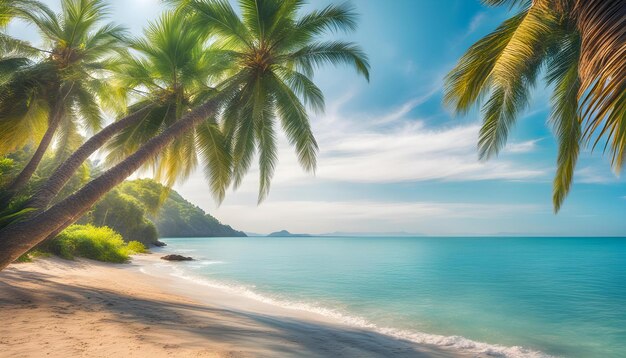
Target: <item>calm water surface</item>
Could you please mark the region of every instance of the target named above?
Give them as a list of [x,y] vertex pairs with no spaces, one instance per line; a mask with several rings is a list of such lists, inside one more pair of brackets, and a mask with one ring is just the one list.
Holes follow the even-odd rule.
[[540,356],[544,354],[571,357],[626,357],[626,238],[489,238],[327,237],[281,238],[251,237],[247,238],[174,238],[162,240],[168,244],[166,251],[189,254],[198,260],[181,266],[189,276],[249,290],[280,304],[300,305],[305,309],[331,309],[328,313],[350,323],[375,326],[418,341],[457,346],[471,345],[468,340],[487,343],[481,350],[487,353],[515,356]]

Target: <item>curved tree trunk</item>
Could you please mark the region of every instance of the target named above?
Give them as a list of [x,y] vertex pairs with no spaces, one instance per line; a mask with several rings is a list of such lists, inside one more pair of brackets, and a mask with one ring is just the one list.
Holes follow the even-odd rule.
[[203,120],[213,115],[216,110],[218,98],[215,97],[188,113],[162,133],[150,140],[134,153],[115,166],[87,184],[77,192],[43,212],[30,219],[10,225],[0,231],[0,271],[20,256],[36,245],[45,240],[48,236],[77,219],[80,214],[92,206],[95,202],[137,170],[148,160],[154,157],[168,144]]
[[29,201],[26,206],[40,211],[45,209],[72,177],[78,168],[95,152],[99,149],[112,137],[124,129],[140,121],[145,113],[151,109],[153,105],[149,105],[109,125],[90,138],[84,143],[53,172],[45,183],[40,187]]
[[5,189],[5,191],[0,199],[0,208],[6,208],[17,193],[20,190],[27,184],[39,165],[44,155],[51,143],[55,133],[58,128],[62,115],[62,103],[58,101],[55,105],[49,116],[48,127],[35,152],[27,164],[22,170]]

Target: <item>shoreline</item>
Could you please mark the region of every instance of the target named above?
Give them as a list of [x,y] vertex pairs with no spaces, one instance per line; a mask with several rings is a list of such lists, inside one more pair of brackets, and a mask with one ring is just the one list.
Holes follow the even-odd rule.
[[0,273],[0,308],[4,321],[0,328],[0,357],[70,356],[101,357],[116,355],[130,357],[278,357],[459,357],[480,356],[396,338],[368,329],[342,324],[320,314],[281,307],[175,277],[160,268],[158,254],[136,255],[131,264],[108,264],[87,260],[68,261],[56,258],[37,259],[34,263],[13,264]]

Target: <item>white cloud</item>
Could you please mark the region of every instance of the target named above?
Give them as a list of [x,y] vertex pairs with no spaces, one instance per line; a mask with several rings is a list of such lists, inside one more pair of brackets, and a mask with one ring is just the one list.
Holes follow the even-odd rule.
[[619,178],[611,173],[605,168],[600,169],[595,167],[587,166],[576,170],[574,178],[575,182],[590,184],[606,184],[618,182]]
[[468,27],[468,34],[474,33],[484,22],[487,18],[487,14],[483,12],[479,12],[481,13],[478,13],[472,18]]
[[382,116],[374,121],[373,124],[380,125],[392,122],[395,122],[402,119],[405,119],[406,115],[414,109],[427,101],[435,94],[441,90],[441,87],[434,87],[425,94],[414,98],[407,101],[387,114]]
[[516,180],[532,178],[542,175],[544,171],[518,166],[513,163],[495,159],[486,163],[478,161],[476,151],[476,141],[478,130],[477,125],[459,126],[438,130],[426,129],[421,121],[386,132],[367,132],[357,133],[345,139],[325,144],[322,148],[318,176],[322,179],[362,182],[389,182],[435,180],[480,180],[493,179]]
[[538,138],[540,139],[536,139],[522,142],[510,143],[506,145],[505,151],[511,153],[527,153],[531,152],[535,150],[537,146],[537,143],[543,138]]
[[466,39],[477,31],[485,22],[488,18],[486,12],[480,12],[475,15],[470,21],[466,30],[462,33],[455,39],[453,43],[455,47],[462,43]]

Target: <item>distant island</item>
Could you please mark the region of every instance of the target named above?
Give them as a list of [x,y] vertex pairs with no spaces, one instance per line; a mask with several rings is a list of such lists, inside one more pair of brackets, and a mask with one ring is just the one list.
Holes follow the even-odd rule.
[[282,231],[273,232],[266,236],[271,237],[309,237],[313,235],[308,234],[293,234],[286,230],[280,230]]

